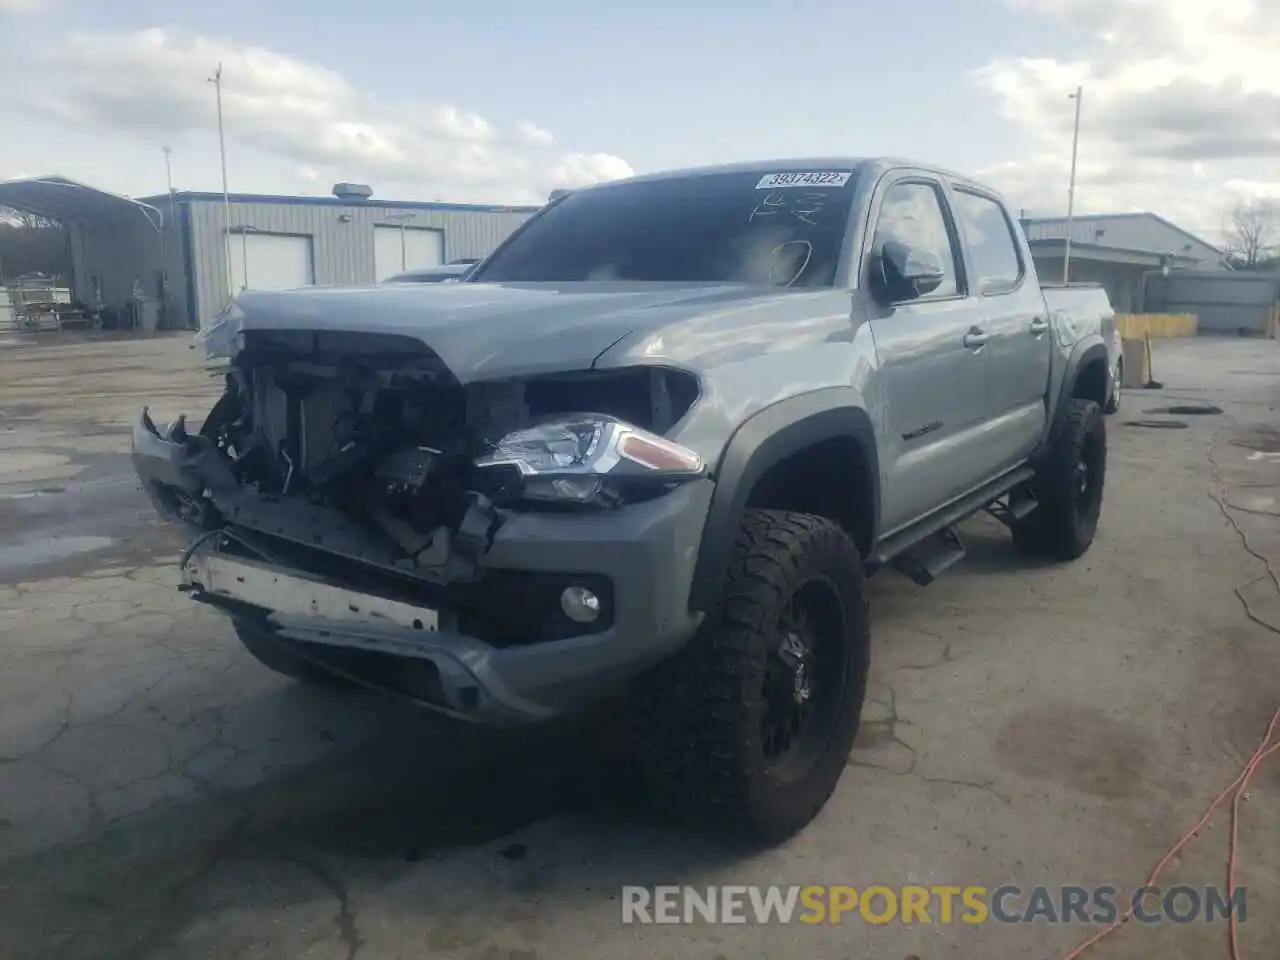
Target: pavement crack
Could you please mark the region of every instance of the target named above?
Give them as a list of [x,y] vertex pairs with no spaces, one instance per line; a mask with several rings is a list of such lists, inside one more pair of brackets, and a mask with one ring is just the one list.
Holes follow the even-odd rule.
[[953,786],[977,790],[991,794],[1007,806],[1012,806],[1012,800],[996,789],[993,783],[931,776],[919,772],[915,769],[916,761],[914,756],[911,765],[905,770],[897,770],[881,764],[853,759],[848,761],[848,765],[876,770],[897,777],[913,777],[927,783]]
[[1012,800],[998,791],[990,781],[980,782],[961,779],[954,779],[930,776],[918,773],[913,774],[928,783],[941,784],[974,789],[990,793],[1006,805],[1012,806]]
[[[920,759],[918,751],[898,735],[898,726],[904,724],[910,725],[911,721],[901,716],[898,711],[896,690],[887,684],[882,684],[888,693],[887,703],[883,700],[877,701],[885,707],[889,714],[886,719],[865,725],[878,728],[885,732],[883,742],[895,744],[906,750],[910,760],[905,769],[900,769],[878,762],[850,757],[846,765],[876,770],[896,777],[914,777],[928,783],[947,785],[983,791],[989,793],[1006,805],[1012,806],[1012,801],[996,789],[992,782],[938,777],[925,774],[917,770]],[[926,669],[950,661],[950,642],[944,645],[942,660],[935,664],[920,666],[905,666],[892,669]]]
[[355,911],[351,907],[349,891],[343,879],[316,860],[291,852],[277,850],[269,854],[279,861],[292,865],[311,875],[337,900],[338,910],[335,920],[340,940],[347,949],[346,960],[354,960],[366,942],[360,934]]
[[899,770],[885,765],[872,762],[859,760],[850,757],[846,765],[881,771],[890,775],[903,777],[912,775],[914,772],[915,760],[913,756],[911,764],[906,770]]
[[887,684],[882,684],[888,693],[888,702],[876,701],[882,704],[888,712],[888,718],[863,724],[864,728],[884,730],[882,742],[896,744],[905,750],[910,758],[910,762],[904,771],[869,761],[858,760],[852,757],[847,761],[848,765],[859,766],[883,770],[894,775],[902,776],[911,774],[915,769],[918,759],[918,753],[914,747],[901,738],[897,730],[900,725],[910,725],[910,721],[902,717],[898,712],[896,690]]
[[1214,448],[1217,438],[1216,432],[1205,451],[1215,485],[1207,491],[1209,497],[1216,505],[1237,536],[1245,552],[1263,564],[1265,572],[1247,583],[1234,586],[1233,592],[1240,603],[1248,619],[1273,633],[1280,634],[1280,628],[1264,619],[1254,612],[1243,592],[1248,587],[1263,580],[1269,580],[1276,591],[1280,594],[1280,580],[1268,557],[1253,547],[1244,531],[1228,506],[1226,498],[1226,484],[1214,453]]
[[[943,640],[940,658],[934,662],[921,664],[905,664],[889,667],[886,672],[905,671],[924,671],[931,670],[946,664],[955,662],[951,640]],[[926,634],[935,637],[941,641],[942,638],[932,633]]]
[[52,747],[74,726],[71,718],[74,711],[75,699],[74,690],[70,690],[62,710],[58,725],[57,731],[38,745],[19,754],[0,757],[0,766],[14,764],[26,761],[37,761],[41,755]]

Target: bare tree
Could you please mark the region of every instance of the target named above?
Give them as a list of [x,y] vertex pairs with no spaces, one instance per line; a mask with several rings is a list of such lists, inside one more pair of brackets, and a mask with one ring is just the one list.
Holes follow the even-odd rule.
[[4,224],[21,229],[55,229],[61,226],[57,221],[40,215],[5,207],[0,207],[0,224]]
[[1227,260],[1235,269],[1253,269],[1269,264],[1280,247],[1280,204],[1272,200],[1257,199],[1238,202],[1226,215],[1224,229]]
[[59,222],[35,214],[0,207],[0,281],[30,273],[40,273],[50,276],[66,275],[68,271],[68,255],[65,231]]

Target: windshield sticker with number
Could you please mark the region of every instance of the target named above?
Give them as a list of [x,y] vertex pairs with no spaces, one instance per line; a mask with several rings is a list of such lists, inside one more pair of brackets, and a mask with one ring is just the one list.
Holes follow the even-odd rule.
[[851,171],[813,171],[809,172],[782,172],[766,174],[756,185],[756,189],[774,189],[786,187],[843,187],[852,175]]

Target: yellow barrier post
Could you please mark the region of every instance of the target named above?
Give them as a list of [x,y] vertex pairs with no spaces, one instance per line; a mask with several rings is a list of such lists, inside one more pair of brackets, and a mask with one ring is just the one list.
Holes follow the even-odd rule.
[[1146,339],[1129,338],[1122,340],[1123,360],[1122,387],[1126,389],[1139,389],[1145,386],[1150,380],[1149,356]]

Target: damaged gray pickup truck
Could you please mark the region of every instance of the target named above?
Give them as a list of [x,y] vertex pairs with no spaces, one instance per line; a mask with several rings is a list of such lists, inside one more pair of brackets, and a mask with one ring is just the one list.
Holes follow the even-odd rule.
[[269,667],[294,678],[358,684],[407,697],[449,717],[485,724],[533,723],[619,702],[655,800],[692,819],[775,842],[801,829],[824,807],[847,763],[867,689],[870,649],[865,576],[890,565],[924,585],[964,555],[956,523],[984,509],[1011,527],[1014,543],[1029,554],[1070,561],[1088,550],[1099,520],[1107,451],[1102,413],[1114,386],[1099,315],[1110,314],[1104,292],[1091,288],[1041,289],[1022,233],[997,194],[954,173],[888,160],[823,159],[737,165],[633,178],[568,193],[532,217],[461,283],[245,292],[200,335],[211,357],[225,363],[226,391],[197,430],[142,414],[132,439],[135,468],[158,510],[192,532],[182,563],[185,591],[229,616],[246,648]]

